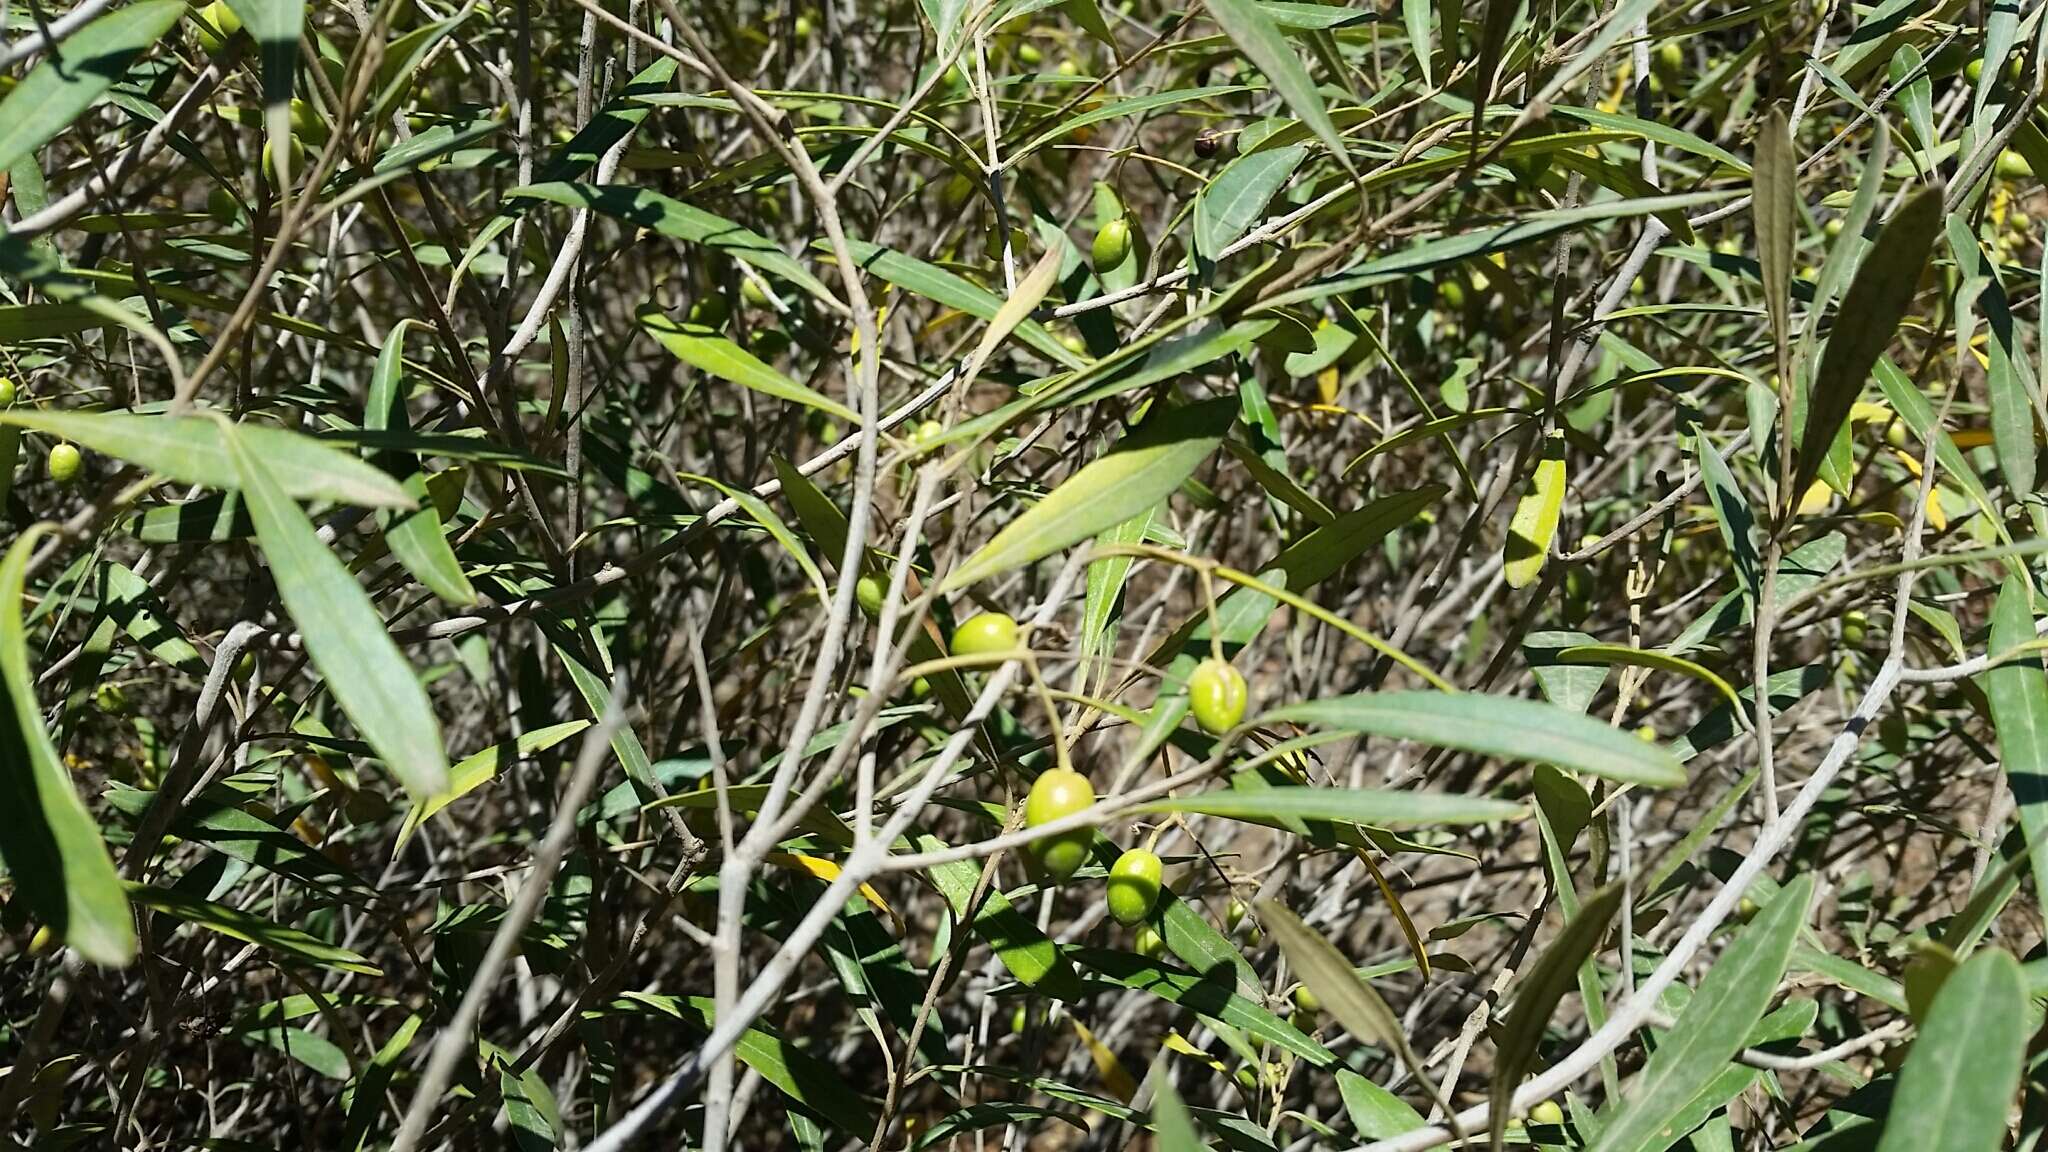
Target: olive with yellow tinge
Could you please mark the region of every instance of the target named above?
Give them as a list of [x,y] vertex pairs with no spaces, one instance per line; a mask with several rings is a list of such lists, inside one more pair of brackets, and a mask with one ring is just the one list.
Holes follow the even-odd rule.
[[59,443],[50,450],[47,462],[49,477],[60,485],[67,485],[73,482],[81,472],[83,461],[82,454],[77,447],[69,443]]
[[1159,856],[1150,850],[1135,848],[1124,851],[1111,867],[1106,892],[1106,900],[1109,913],[1118,923],[1128,926],[1139,924],[1149,916],[1161,889],[1163,865]]
[[1234,728],[1242,721],[1246,708],[1248,689],[1244,677],[1228,662],[1211,656],[1202,661],[1189,677],[1188,684],[1190,710],[1199,725],[1210,734],[1221,734]]
[[[1037,828],[1091,807],[1097,801],[1093,788],[1086,777],[1071,769],[1055,768],[1039,775],[1026,797],[1024,828]],[[1053,880],[1064,880],[1073,875],[1086,860],[1094,836],[1093,829],[1085,826],[1029,842],[1028,850]]]
[[951,653],[956,656],[981,656],[1011,652],[1018,647],[1019,629],[1014,618],[1004,613],[986,612],[969,618],[954,630],[951,642]]

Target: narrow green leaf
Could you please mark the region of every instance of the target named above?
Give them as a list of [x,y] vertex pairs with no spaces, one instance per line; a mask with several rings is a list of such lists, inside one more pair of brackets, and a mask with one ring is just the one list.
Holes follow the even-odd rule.
[[1780,890],[1710,968],[1669,1033],[1627,1087],[1621,1100],[1607,1110],[1613,1114],[1590,1145],[1590,1152],[1640,1152],[1669,1145],[1673,1120],[1726,1069],[1776,994],[1813,897],[1814,875],[1808,872]]
[[282,925],[252,914],[176,890],[131,883],[128,887],[130,899],[141,906],[245,942],[256,944],[284,960],[371,976],[382,976],[382,971],[365,957],[349,949],[329,943],[299,929]]
[[1546,702],[1480,694],[1448,694],[1426,691],[1397,691],[1328,698],[1289,705],[1264,714],[1262,723],[1292,722],[1405,740],[1514,761],[1543,762],[1617,781],[1664,787],[1682,784],[1686,776],[1673,752],[1590,718]]
[[1105,531],[1158,503],[1174,492],[1216,448],[1238,414],[1235,398],[1219,398],[1166,412],[1151,419],[1099,459],[1082,468],[1004,528],[940,582],[940,592],[954,590],[1045,557]]
[[1616,882],[1589,896],[1561,933],[1526,972],[1512,1006],[1495,1036],[1496,1056],[1489,1094],[1491,1148],[1501,1149],[1509,1116],[1511,1098],[1527,1073],[1557,1005],[1577,983],[1581,965],[1597,951],[1624,896],[1624,886]]
[[1356,171],[1345,143],[1331,120],[1320,91],[1272,18],[1253,0],[1207,0],[1208,13],[1253,64],[1268,77],[1268,81],[1299,119],[1308,125],[1346,171]]
[[674,321],[653,304],[645,304],[637,312],[638,321],[668,352],[699,370],[772,397],[816,409],[858,426],[861,421],[858,412],[784,375],[715,330],[702,325]]
[[[417,505],[411,512],[378,511],[378,520],[391,553],[438,598],[454,606],[470,606],[479,599],[447,540],[440,510],[428,495],[428,478],[420,472],[417,459],[403,450],[381,453],[385,467],[407,477],[402,486]],[[374,368],[365,414],[365,428],[371,431],[411,431],[402,388],[404,334],[409,321],[400,321],[387,336]]]
[[2030,1007],[2017,962],[2002,950],[1987,949],[1976,954],[1943,983],[1899,1073],[1876,1152],[1995,1152],[2005,1146],[2007,1115],[2017,1095],[2029,1032]]
[[505,197],[537,199],[593,211],[651,229],[662,235],[708,247],[797,285],[820,299],[831,299],[831,291],[802,265],[767,238],[732,221],[642,187],[623,185],[595,185],[566,181],[554,181],[511,189]]
[[[2048,676],[2039,657],[2032,655],[2002,662],[1984,672],[1978,679],[1990,706],[2001,766],[2014,798],[2021,827],[2028,844],[2040,844],[2048,833]],[[1992,609],[1987,649],[1994,656],[2010,652],[2034,640],[2036,633],[2029,588],[2021,576],[2008,575]],[[2048,893],[2048,852],[2037,850],[2030,855],[2036,893]]]
[[[860,267],[897,287],[986,321],[993,321],[1005,306],[1005,298],[945,269],[895,250],[866,241],[851,239],[848,247]],[[1027,319],[1015,329],[1019,339],[1056,362],[1071,368],[1081,368],[1088,361],[1059,342],[1041,323]]]
[[[175,418],[110,412],[42,411],[16,408],[0,410],[0,423],[42,432],[127,461],[179,482],[223,489],[239,488],[242,482],[228,450],[224,425],[207,416]],[[287,497],[297,500],[325,500],[362,506],[410,508],[413,501],[393,478],[366,463],[313,438],[281,428],[246,423],[233,426],[248,451],[262,458],[273,481]]]
[[1158,964],[1129,952],[1090,948],[1073,949],[1072,956],[1083,966],[1124,986],[1142,991],[1246,1032],[1320,1067],[1335,1063],[1336,1057],[1326,1048],[1251,999],[1234,991],[1234,982],[1226,973],[1191,973]]
[[493,779],[507,765],[532,756],[558,744],[588,727],[591,721],[578,719],[527,731],[515,738],[483,749],[461,760],[450,769],[448,786],[445,791],[415,799],[406,813],[393,844],[394,855],[401,849],[418,826],[458,799]]
[[0,103],[0,170],[9,170],[78,120],[121,77],[136,58],[163,39],[186,9],[182,0],[144,0],[115,10],[88,23],[63,42],[61,52],[49,52]]
[[1150,802],[1133,810],[1147,812],[1188,812],[1267,823],[1306,819],[1343,821],[1377,827],[1483,823],[1520,818],[1528,813],[1526,807],[1509,801],[1437,793],[1315,787],[1274,787],[1247,791],[1226,789]]
[[1755,225],[1767,314],[1770,320],[1778,372],[1789,382],[1791,329],[1790,289],[1793,276],[1798,219],[1798,169],[1788,123],[1782,108],[1774,105],[1768,112],[1758,137],[1753,179],[1752,219]]
[[1155,1090],[1155,1105],[1153,1114],[1158,1152],[1203,1152],[1208,1147],[1201,1139],[1191,1114],[1168,1078],[1162,1075],[1154,1077]]
[[1424,1118],[1411,1106],[1378,1084],[1347,1068],[1337,1070],[1336,1077],[1342,1100],[1358,1136],[1365,1140],[1379,1140],[1395,1136],[1424,1126]]
[[1788,505],[1811,485],[1829,448],[1911,302],[1942,221],[1941,191],[1928,187],[1906,202],[1884,227],[1844,297],[1814,380],[1805,424],[1796,454],[1794,482],[1789,492],[1779,494],[1780,503]]
[[1197,197],[1194,215],[1193,242],[1195,254],[1213,265],[1224,249],[1244,235],[1307,156],[1307,146],[1299,144],[1260,150],[1231,161]]
[[5,688],[6,706],[0,709],[0,791],[4,791],[8,813],[0,837],[0,850],[17,893],[33,917],[51,930],[52,935],[95,964],[119,966],[133,959],[137,943],[124,892],[94,820],[81,801],[49,735],[36,702],[23,609],[28,560],[45,530],[33,527],[21,534],[0,561],[0,688]]
[[384,622],[355,578],[318,538],[306,516],[278,483],[262,451],[242,437],[240,427],[220,424],[251,517],[283,603],[300,630],[307,651],[335,699],[380,758],[414,795],[422,798],[447,789],[448,764],[437,719],[416,674],[389,635]]

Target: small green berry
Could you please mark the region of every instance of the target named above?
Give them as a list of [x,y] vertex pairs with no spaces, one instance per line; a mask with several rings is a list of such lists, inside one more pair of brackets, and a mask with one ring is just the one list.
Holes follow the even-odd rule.
[[1303,984],[1294,989],[1293,1000],[1297,1012],[1313,1015],[1321,1013],[1323,1007],[1320,999],[1307,985]]
[[1211,657],[1202,661],[1189,678],[1188,685],[1191,712],[1199,725],[1210,734],[1219,734],[1233,729],[1243,720],[1249,690],[1244,677],[1229,662]]
[[741,288],[741,296],[745,302],[754,307],[766,307],[770,305],[771,301],[768,293],[760,281],[751,277],[743,277]]
[[7,407],[13,404],[17,395],[17,391],[15,383],[11,377],[0,377],[0,407]]
[[1135,950],[1139,955],[1149,959],[1157,960],[1163,958],[1166,951],[1165,942],[1159,932],[1148,924],[1139,927],[1134,935],[1133,944]]
[[874,573],[865,573],[858,578],[856,585],[856,600],[862,611],[870,616],[880,616],[886,584],[882,577]]
[[1554,1100],[1544,1100],[1535,1105],[1528,1114],[1530,1124],[1550,1126],[1561,1126],[1565,1119],[1562,1109]]
[[1075,61],[1070,58],[1061,60],[1056,70],[1059,75],[1067,77],[1072,77],[1080,75],[1080,69]]
[[[1056,768],[1041,774],[1034,783],[1025,801],[1025,828],[1035,828],[1086,809],[1096,802],[1095,792],[1086,777],[1072,770]],[[1086,826],[1063,833],[1033,841],[1028,846],[1031,853],[1054,880],[1064,880],[1073,875],[1087,859],[1094,831]]]
[[1029,1019],[1026,1006],[1020,1003],[1014,1010],[1010,1022],[1012,1034],[1021,1034],[1025,1032],[1029,1023]]
[[47,463],[49,476],[60,485],[69,485],[79,475],[83,463],[81,451],[70,443],[59,443],[50,450]]
[[1043,54],[1039,48],[1027,41],[1019,45],[1017,49],[1017,59],[1023,65],[1029,67],[1035,67],[1042,62]]
[[1142,922],[1149,916],[1161,889],[1163,866],[1160,857],[1147,849],[1129,849],[1122,853],[1111,867],[1106,892],[1109,913],[1118,923],[1129,926]]
[[812,21],[807,14],[799,14],[794,20],[794,33],[797,39],[807,39],[812,35],[813,29]]
[[1120,216],[1107,222],[1098,231],[1091,245],[1092,263],[1098,274],[1116,268],[1128,257],[1132,247],[1132,233],[1128,218]]
[[1004,613],[981,613],[967,620],[955,629],[951,643],[951,653],[956,656],[976,656],[1010,652],[1018,648],[1018,627],[1015,619]]

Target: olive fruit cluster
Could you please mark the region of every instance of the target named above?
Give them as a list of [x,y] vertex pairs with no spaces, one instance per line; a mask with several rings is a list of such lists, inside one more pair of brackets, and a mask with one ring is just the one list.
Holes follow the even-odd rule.
[[[1112,918],[1124,926],[1142,925],[1149,919],[1163,885],[1163,862],[1156,853],[1143,847],[1125,850],[1110,867],[1106,893],[1107,908]],[[1026,796],[1023,825],[1028,829],[1040,827],[1091,807],[1097,799],[1089,779],[1072,769],[1057,768],[1041,773]],[[1095,831],[1086,825],[1030,842],[1029,851],[1051,878],[1062,881],[1072,876],[1087,859]],[[1149,928],[1140,928],[1140,949],[1143,953],[1143,935]]]

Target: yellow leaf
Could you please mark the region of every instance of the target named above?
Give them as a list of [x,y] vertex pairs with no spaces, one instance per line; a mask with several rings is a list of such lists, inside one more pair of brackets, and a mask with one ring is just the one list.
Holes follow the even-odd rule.
[[[767,862],[796,871],[802,871],[829,884],[841,875],[842,869],[835,861],[801,854],[774,852],[764,857]],[[905,931],[902,919],[870,884],[863,883],[859,889],[860,894],[872,905],[889,917],[898,935]]]
[[1128,1104],[1136,1092],[1137,1084],[1122,1066],[1113,1052],[1097,1040],[1087,1027],[1076,1018],[1070,1016],[1069,1020],[1078,1036],[1087,1047],[1105,1089],[1120,1101]]

